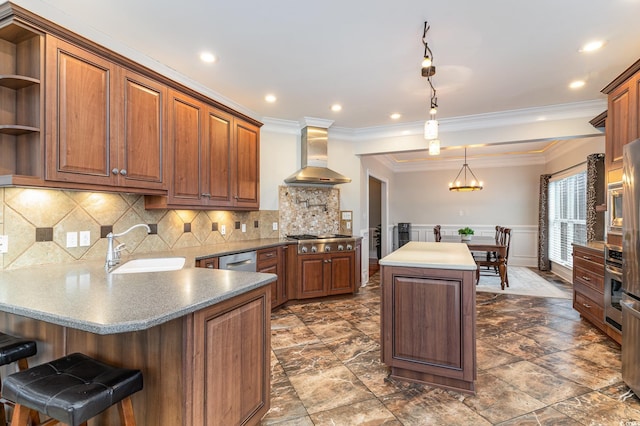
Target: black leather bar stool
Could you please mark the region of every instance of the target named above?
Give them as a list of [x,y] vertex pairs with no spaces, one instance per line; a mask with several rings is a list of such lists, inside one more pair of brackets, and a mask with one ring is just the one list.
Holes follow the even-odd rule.
[[[28,366],[27,358],[36,354],[37,350],[36,342],[32,340],[24,339],[12,336],[4,333],[0,333],[0,366],[6,365],[17,361],[19,371],[27,370]],[[6,416],[4,404],[4,400],[0,400],[0,425],[6,425]]]
[[84,424],[90,419],[113,405],[118,404],[122,426],[135,426],[135,420],[130,396],[143,388],[142,373],[138,370],[118,368],[108,365],[80,353],[75,353],[44,364],[7,376],[3,386],[4,397],[15,402],[11,426],[28,426],[31,411],[39,412],[53,418],[43,424],[52,424],[63,423],[73,426]]

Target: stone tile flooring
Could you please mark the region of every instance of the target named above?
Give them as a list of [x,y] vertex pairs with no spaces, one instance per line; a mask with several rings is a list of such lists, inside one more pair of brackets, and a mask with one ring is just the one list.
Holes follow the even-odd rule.
[[[261,420],[264,425],[519,425],[640,425],[640,401],[621,381],[620,347],[579,317],[569,300],[477,293],[477,358],[478,364],[477,395],[473,396],[389,379],[387,369],[380,361],[380,341],[379,318],[380,289],[376,274],[367,286],[354,296],[311,303],[291,305],[272,313],[272,334],[271,411]],[[568,286],[547,275],[548,280],[560,286]]]

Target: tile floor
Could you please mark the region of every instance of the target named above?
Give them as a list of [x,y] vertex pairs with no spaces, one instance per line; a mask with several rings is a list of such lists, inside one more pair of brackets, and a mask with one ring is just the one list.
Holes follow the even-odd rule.
[[[263,425],[614,425],[640,425],[640,401],[621,381],[620,347],[579,317],[569,300],[477,293],[477,396],[471,396],[426,386],[391,380],[386,367],[379,360],[379,314],[380,288],[376,277],[355,296],[312,303],[287,306],[272,313],[272,383],[271,410],[262,420]],[[546,275],[547,279],[561,286],[568,286]]]

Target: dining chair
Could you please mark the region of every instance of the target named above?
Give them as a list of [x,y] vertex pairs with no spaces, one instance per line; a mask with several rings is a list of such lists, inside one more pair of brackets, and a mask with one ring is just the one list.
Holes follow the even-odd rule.
[[[508,275],[508,261],[511,238],[511,228],[500,227],[500,231],[497,235],[497,239],[496,244],[503,245],[505,246],[505,255],[504,260],[505,274],[505,278],[504,282],[507,287],[509,286]],[[500,273],[498,267],[500,263],[496,252],[492,252],[491,256],[487,255],[486,258],[478,259],[476,258],[477,267],[476,276],[477,281],[479,281],[480,275],[480,266],[486,266],[498,273]]]
[[436,225],[433,229],[434,234],[434,238],[435,242],[441,242],[441,225]]

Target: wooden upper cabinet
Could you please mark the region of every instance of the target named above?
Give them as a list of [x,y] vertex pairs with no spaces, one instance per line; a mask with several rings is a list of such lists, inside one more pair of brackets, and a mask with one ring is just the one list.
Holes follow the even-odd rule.
[[605,148],[605,166],[608,183],[620,181],[622,177],[622,168],[623,146],[628,143],[640,137],[640,60],[638,60],[621,74],[601,91],[608,96],[608,106],[605,130],[605,137],[606,141]]
[[235,191],[234,195],[237,207],[259,208],[259,166],[260,162],[259,157],[259,128],[243,121],[237,120],[235,122],[236,150],[235,155],[236,169],[234,185]]
[[631,131],[630,108],[632,104],[631,95],[631,85],[625,84],[618,88],[609,95],[608,106],[608,116],[606,126],[606,145],[605,159],[607,171],[622,167],[622,147],[631,140]]
[[117,176],[111,176],[111,159],[116,157],[117,151],[115,147],[116,125],[112,118],[115,117],[114,106],[110,101],[115,69],[114,65],[100,57],[50,36],[46,36],[46,62],[47,76],[46,95],[50,106],[47,110],[47,133],[51,138],[47,143],[46,179],[83,182],[92,184],[113,185]]
[[183,205],[187,206],[199,203],[202,194],[200,176],[201,165],[202,135],[201,130],[204,112],[204,106],[196,100],[172,91],[170,103],[169,126],[169,138],[172,149],[171,153],[172,165],[170,173],[171,184],[169,190],[168,203],[172,205]]
[[124,110],[119,116],[123,118],[120,137],[121,145],[118,162],[122,186],[133,187],[167,189],[166,169],[168,164],[166,152],[167,146],[165,134],[166,130],[166,87],[152,80],[122,68],[119,80],[123,85],[119,89],[123,101],[115,103]]
[[47,84],[46,91],[49,104],[47,119],[48,132],[46,178],[51,180],[98,185],[155,190],[164,190],[166,186],[163,162],[166,149],[164,123],[166,88],[159,83],[120,67],[101,57],[48,35],[46,41]]
[[207,184],[207,192],[210,203],[223,207],[234,206],[234,197],[232,191],[232,165],[235,160],[235,151],[232,146],[233,135],[232,116],[216,109],[209,109],[207,113],[207,143],[208,151],[206,166],[203,171],[204,174],[203,179]]
[[168,197],[150,196],[145,199],[146,208],[160,208],[187,207],[195,209],[216,209],[259,210],[259,127],[242,120],[235,116],[176,91],[171,91],[169,126],[170,143],[172,147],[170,159],[173,165],[171,169],[171,182]]

